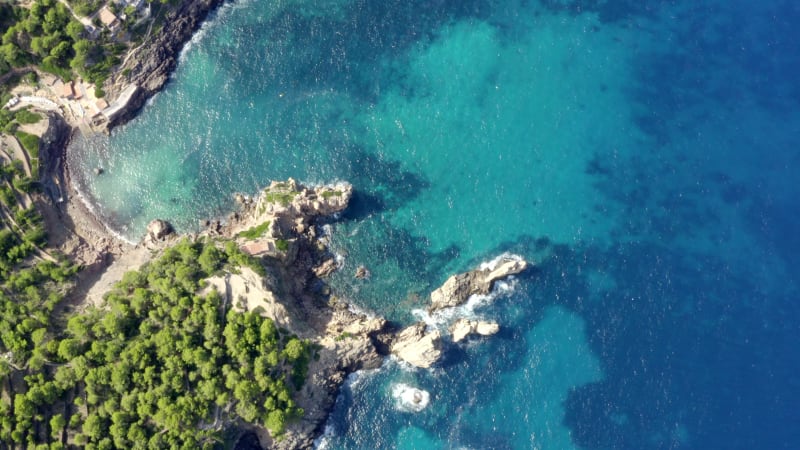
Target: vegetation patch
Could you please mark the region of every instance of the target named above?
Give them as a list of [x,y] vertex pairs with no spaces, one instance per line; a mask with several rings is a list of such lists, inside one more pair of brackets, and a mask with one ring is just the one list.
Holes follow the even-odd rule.
[[281,239],[277,239],[275,242],[276,249],[282,252],[287,252],[289,247],[289,243],[287,240]]
[[338,342],[344,340],[353,338],[355,336],[351,333],[347,332],[343,332],[337,336],[336,337],[334,340]]
[[29,155],[30,159],[38,158],[39,150],[39,138],[38,136],[21,131],[16,131],[15,135]]
[[328,199],[335,196],[336,197],[340,197],[342,194],[342,192],[338,190],[332,190],[334,191],[326,190],[328,191],[324,191],[321,195],[323,199]]
[[[0,441],[19,447],[60,446],[64,435],[69,445],[97,448],[210,448],[219,445],[226,428],[239,420],[267,427],[275,435],[281,435],[287,422],[302,415],[291,395],[303,385],[313,349],[310,343],[277,328],[273,321],[251,312],[236,313],[215,290],[205,295],[198,294],[201,280],[220,270],[232,270],[241,263],[252,264],[233,242],[226,242],[223,249],[213,242],[183,240],[137,271],[129,272],[105,297],[105,309],[90,308],[82,314],[69,314],[56,324],[48,322],[50,311],[40,305],[11,301],[26,308],[13,311],[11,329],[20,329],[17,339],[2,339],[0,351],[14,355],[1,368],[21,383],[4,383],[0,404]],[[17,293],[29,286],[48,286],[47,280],[63,280],[70,271],[52,263],[6,280],[3,287]],[[59,298],[44,298],[45,307]]]
[[277,203],[283,206],[288,206],[296,196],[298,193],[294,191],[286,192],[276,192],[270,191],[265,193],[265,201],[269,203]]
[[[101,26],[102,30],[99,36],[91,37],[81,22],[74,18],[65,4],[56,0],[34,0],[27,8],[7,2],[0,2],[0,29],[4,30],[0,47],[0,75],[14,68],[36,65],[42,70],[53,74],[66,81],[72,80],[76,71],[83,79],[99,86],[109,76],[111,67],[120,63],[117,45],[107,29]],[[89,16],[97,12],[105,1],[71,1],[73,9],[78,15]],[[123,44],[123,49],[128,47]]]
[[15,117],[16,121],[21,124],[33,124],[37,123],[42,119],[42,115],[30,111],[26,109],[16,111]]
[[237,236],[247,239],[255,239],[261,237],[268,229],[270,225],[271,221],[267,221],[261,224],[250,228],[237,234]]

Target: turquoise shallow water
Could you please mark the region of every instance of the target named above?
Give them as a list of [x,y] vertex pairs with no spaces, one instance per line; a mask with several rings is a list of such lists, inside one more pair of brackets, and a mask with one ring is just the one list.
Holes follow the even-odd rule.
[[[111,228],[135,241],[151,218],[166,218],[184,230],[194,229],[199,219],[228,212],[234,191],[253,191],[274,179],[293,177],[306,182],[352,181],[358,193],[351,208],[333,227],[334,248],[346,265],[331,281],[336,291],[362,307],[401,322],[410,322],[428,293],[453,272],[469,269],[506,251],[526,257],[538,266],[515,280],[511,289],[471,314],[500,321],[503,330],[496,338],[449,347],[444,363],[432,371],[410,371],[391,361],[380,372],[362,375],[342,392],[323,444],[329,448],[792,448],[800,444],[794,409],[800,390],[795,375],[800,359],[790,344],[797,339],[798,188],[792,177],[800,164],[800,126],[796,22],[800,12],[791,2],[659,2],[529,1],[403,2],[246,0],[223,6],[186,51],[171,83],[130,123],[106,137],[75,141],[67,153],[78,185]],[[431,405],[417,414],[398,410],[390,392],[400,382],[429,390]],[[351,271],[362,263],[374,273],[370,281],[353,280]]]

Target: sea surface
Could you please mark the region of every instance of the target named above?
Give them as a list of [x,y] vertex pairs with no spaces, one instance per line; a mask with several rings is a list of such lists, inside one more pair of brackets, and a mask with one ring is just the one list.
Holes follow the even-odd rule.
[[[496,293],[454,313],[498,321],[502,331],[495,337],[446,345],[446,358],[432,370],[412,370],[390,359],[381,370],[354,375],[345,386],[319,446],[329,449],[800,449],[800,304],[797,293],[800,256],[800,3],[788,0],[606,0],[233,0],[214,14],[187,48],[170,83],[134,120],[106,137],[76,140],[67,152],[75,180],[89,202],[114,231],[137,241],[152,218],[168,219],[184,231],[196,229],[199,219],[230,212],[233,192],[253,192],[274,179],[293,177],[308,184],[350,180],[358,191],[351,208],[332,226],[333,246],[345,266],[331,281],[336,292],[360,307],[404,324],[421,319],[443,326],[422,313],[428,294],[452,273],[472,269],[503,254],[525,257],[536,266],[501,286]],[[399,385],[426,390],[430,396],[427,408],[413,413],[393,396]],[[352,275],[359,264],[373,272],[369,280],[355,280]]]

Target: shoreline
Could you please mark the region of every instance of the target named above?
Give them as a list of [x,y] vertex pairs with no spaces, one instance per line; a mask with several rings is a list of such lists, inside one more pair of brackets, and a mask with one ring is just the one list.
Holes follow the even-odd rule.
[[[243,195],[235,204],[229,217],[210,219],[199,233],[161,235],[170,225],[156,219],[161,231],[154,233],[148,225],[148,234],[134,245],[117,235],[94,212],[90,201],[78,190],[66,157],[69,144],[76,133],[86,132],[80,124],[68,123],[65,114],[48,113],[48,139],[42,139],[41,153],[44,164],[40,178],[44,191],[36,202],[43,216],[50,243],[85,268],[77,274],[76,285],[64,304],[80,310],[91,305],[100,307],[103,294],[128,271],[137,269],[179,238],[221,237],[236,242],[243,251],[255,253],[278,271],[277,280],[260,279],[266,289],[270,283],[277,283],[273,303],[284,308],[289,325],[320,347],[320,357],[309,364],[307,381],[298,394],[297,404],[306,412],[297,422],[289,424],[286,435],[275,441],[263,426],[237,421],[230,424],[239,433],[232,443],[235,449],[239,439],[255,434],[263,448],[310,448],[322,435],[341,388],[349,375],[359,370],[380,368],[388,354],[395,354],[415,367],[430,367],[443,355],[440,330],[429,331],[422,321],[401,331],[382,318],[361,313],[331,294],[325,278],[339,267],[327,247],[327,238],[317,231],[317,219],[345,210],[352,195],[353,187],[346,183],[306,188],[292,180],[276,182],[251,198]],[[135,118],[149,99],[162,90],[179,61],[181,52],[211,12],[223,4],[224,0],[187,0],[174,12],[175,18],[148,44],[136,49],[103,88],[112,95],[127,95],[130,99],[102,129],[106,132]],[[268,221],[268,238],[257,238],[258,244],[239,237],[240,232],[261,226]],[[485,281],[481,276],[463,283],[476,283],[474,290],[491,289],[493,280]],[[234,302],[232,276],[228,276],[221,284]],[[268,199],[273,188],[280,198],[292,193],[288,204]],[[246,294],[257,281],[237,279]]]
[[[293,313],[296,321],[321,348],[321,358],[309,367],[308,378],[297,400],[306,413],[299,421],[290,425],[282,439],[275,441],[262,426],[237,422],[231,425],[239,431],[233,445],[254,434],[262,448],[309,448],[322,434],[341,387],[349,374],[364,368],[377,368],[383,363],[383,357],[375,346],[373,336],[384,329],[386,322],[381,318],[371,318],[352,312],[343,301],[331,306],[319,295],[308,290],[335,268],[323,255],[326,247],[312,226],[303,233],[291,262],[285,261],[280,277],[292,293],[282,300]],[[68,147],[76,133],[97,132],[64,112],[71,111],[71,104],[47,114],[49,139],[42,139],[41,151],[43,164],[39,179],[44,189],[35,202],[42,215],[51,245],[84,267],[76,276],[74,289],[65,300],[65,306],[79,310],[101,304],[103,294],[128,271],[137,269],[173,241],[149,241],[147,236],[134,245],[117,235],[100,219],[77,186],[67,156]],[[166,86],[184,48],[211,12],[223,4],[224,0],[197,1],[187,0],[176,10],[175,16],[157,36],[131,54],[104,87],[110,96],[120,96],[131,84],[138,87],[115,119],[107,121],[101,131],[106,133],[135,118],[148,101]],[[247,222],[243,206],[233,204],[231,217],[207,220],[208,227],[198,234],[188,234],[190,238],[205,234],[233,238],[236,227],[243,227]],[[354,338],[341,342],[342,333]],[[223,227],[219,221],[229,219]]]
[[66,154],[75,133],[98,132],[109,133],[114,127],[122,125],[135,118],[148,101],[165,87],[178,62],[182,51],[211,13],[221,6],[226,0],[186,0],[166,17],[163,30],[127,55],[124,62],[104,84],[103,89],[116,101],[131,86],[136,86],[135,92],[128,100],[113,119],[109,119],[99,130],[93,129],[76,117],[66,113],[77,100],[58,99],[63,103],[62,109],[54,110],[47,114],[48,120],[62,123],[55,126],[58,130],[50,143],[43,139],[41,152],[44,163],[40,179],[44,187],[44,201],[37,202],[45,221],[45,225],[53,245],[92,271],[98,270],[139,246],[118,235],[98,216],[90,205],[90,201],[76,188]]

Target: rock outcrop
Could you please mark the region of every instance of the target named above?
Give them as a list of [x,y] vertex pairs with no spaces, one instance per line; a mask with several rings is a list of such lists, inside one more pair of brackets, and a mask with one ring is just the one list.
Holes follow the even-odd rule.
[[294,243],[300,235],[309,240],[317,240],[318,234],[314,224],[319,217],[330,216],[345,210],[354,190],[351,185],[343,182],[332,185],[311,187],[303,186],[291,178],[284,182],[273,182],[255,197],[236,195],[236,200],[241,206],[241,211],[230,217],[228,226],[222,233],[234,236],[240,236],[243,250],[254,256],[270,255],[285,257],[290,261],[295,255]]
[[47,127],[40,139],[39,159],[41,164],[40,171],[40,179],[44,192],[50,199],[53,204],[57,205],[63,202],[67,195],[67,182],[64,176],[65,152],[72,130],[61,115],[50,112],[46,112]]
[[527,268],[527,261],[520,259],[509,259],[498,262],[493,268],[477,269],[472,271],[451,276],[442,286],[431,293],[431,305],[428,310],[432,312],[444,308],[457,306],[467,301],[470,296],[478,294],[485,295],[491,291],[495,281],[521,272]]
[[424,368],[431,367],[434,363],[438,361],[442,354],[441,345],[441,333],[437,330],[427,332],[425,322],[421,322],[406,328],[396,335],[391,346],[391,353],[410,364],[417,367]]
[[411,412],[419,412],[426,408],[430,401],[430,393],[426,391],[403,383],[400,383],[392,387],[392,395],[395,399],[397,408],[402,411]]
[[358,370],[379,368],[384,359],[375,346],[377,334],[385,333],[386,323],[384,319],[355,312],[345,303],[329,295],[330,289],[319,279],[337,268],[335,261],[326,249],[326,241],[317,230],[317,220],[344,211],[352,195],[352,186],[346,183],[315,187],[305,186],[291,179],[283,182],[275,182],[255,196],[236,195],[240,210],[230,216],[224,225],[211,220],[203,233],[212,236],[219,235],[234,239],[242,250],[256,257],[264,257],[269,279],[257,280],[243,268],[240,275],[233,274],[216,280],[218,290],[227,289],[230,297],[239,299],[242,307],[252,311],[260,311],[302,338],[310,339],[317,348],[316,357],[309,362],[308,378],[294,400],[305,412],[300,420],[289,423],[280,440],[273,440],[263,428],[254,428],[262,447],[280,449],[312,448],[314,439],[320,435],[340,389],[348,374]]
[[168,236],[174,232],[172,225],[168,222],[160,219],[154,219],[149,223],[147,227],[146,236],[145,240],[149,240],[155,242],[164,240]]
[[304,415],[299,421],[290,423],[285,434],[276,442],[264,441],[265,448],[296,449],[313,447],[313,439],[321,434],[329,413],[333,407],[340,388],[349,373],[364,369],[375,369],[381,366],[383,359],[377,352],[372,342],[372,336],[382,330],[387,323],[381,318],[371,318],[365,315],[352,312],[343,304],[339,304],[332,316],[324,333],[313,341],[320,346],[318,352],[319,358],[310,362],[307,379],[297,398],[297,403],[304,411]]
[[458,342],[464,339],[471,334],[476,334],[484,336],[487,336],[495,334],[499,331],[499,323],[492,321],[474,321],[464,318],[460,318],[453,323],[449,328],[453,342]]

